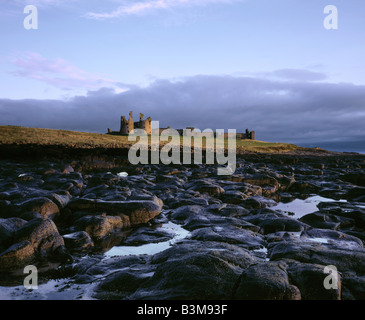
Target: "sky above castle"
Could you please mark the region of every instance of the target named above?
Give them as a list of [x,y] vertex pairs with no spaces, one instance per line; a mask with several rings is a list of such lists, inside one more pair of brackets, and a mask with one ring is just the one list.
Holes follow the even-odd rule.
[[[0,125],[18,125],[100,132],[105,132],[107,127],[118,129],[121,114],[127,115],[131,109],[137,115],[141,112],[161,122],[161,126],[225,129],[232,128],[243,131],[248,127],[256,130],[258,139],[299,143],[355,143],[361,149],[365,139],[365,2],[361,0],[106,0],[2,0],[0,4]],[[334,5],[338,10],[338,29],[329,30],[324,27],[324,7]],[[24,20],[28,14],[23,12],[26,5],[36,6],[38,13],[38,28],[26,30]]]

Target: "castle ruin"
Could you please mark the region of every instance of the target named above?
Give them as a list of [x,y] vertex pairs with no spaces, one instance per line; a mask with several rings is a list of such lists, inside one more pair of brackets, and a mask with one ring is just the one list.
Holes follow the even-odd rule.
[[[152,134],[152,120],[150,116],[145,120],[143,120],[144,114],[140,113],[140,117],[139,121],[133,122],[133,112],[130,110],[128,122],[125,116],[121,116],[120,127],[120,131],[113,131],[108,128],[108,134],[115,135],[127,135],[131,133],[134,133],[134,129],[143,129],[148,134]],[[237,139],[244,139],[255,140],[255,131],[250,131],[246,128],[245,133],[236,133]],[[176,129],[179,134],[183,135],[185,129]],[[171,128],[169,127],[167,128],[159,128],[159,133],[165,130]],[[186,130],[194,131],[195,128],[191,127],[187,127]],[[228,133],[224,133],[224,137],[228,139]]]
[[108,134],[121,135],[127,135],[131,133],[134,133],[134,129],[141,129],[145,130],[147,134],[151,134],[152,127],[151,129],[151,126],[152,120],[149,116],[146,120],[143,120],[144,114],[140,113],[140,117],[139,121],[135,122],[133,120],[133,112],[131,111],[130,110],[128,122],[125,117],[126,116],[121,116],[120,129],[119,131],[112,131],[108,128]]

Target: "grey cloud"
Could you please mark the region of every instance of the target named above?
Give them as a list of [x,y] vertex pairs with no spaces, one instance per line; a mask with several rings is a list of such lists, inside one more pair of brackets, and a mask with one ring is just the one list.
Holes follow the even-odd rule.
[[323,73],[315,72],[307,70],[299,69],[281,69],[279,70],[273,71],[271,74],[272,76],[289,80],[302,81],[317,81],[324,80],[328,77]]
[[312,144],[328,142],[342,143],[345,148],[346,142],[355,141],[365,144],[365,86],[341,83],[275,81],[261,78],[221,76],[195,76],[182,79],[178,81],[158,80],[146,88],[134,87],[125,93],[115,94],[114,90],[105,88],[91,92],[85,97],[78,96],[66,101],[56,100],[12,100],[0,99],[0,125],[16,125],[98,132],[104,133],[108,127],[114,130],[119,129],[119,120],[121,115],[128,115],[129,111],[134,111],[135,118],[141,112],[155,120],[159,120],[161,127],[169,126],[176,128],[194,126],[201,129],[235,129],[240,133],[247,128],[255,130],[259,140],[288,142],[303,144]]

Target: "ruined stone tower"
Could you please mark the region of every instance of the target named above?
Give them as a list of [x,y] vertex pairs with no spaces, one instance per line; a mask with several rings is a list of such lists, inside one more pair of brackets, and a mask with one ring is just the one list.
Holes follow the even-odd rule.
[[140,118],[139,122],[134,122],[135,128],[143,129],[145,130],[147,134],[151,134],[151,123],[152,121],[150,117],[149,117],[145,120],[143,120],[144,114],[140,113]]
[[128,134],[128,127],[127,125],[128,123],[124,115],[123,117],[122,115],[121,120],[120,133],[123,134]]
[[134,129],[143,129],[145,130],[147,134],[151,134],[152,128],[152,121],[151,117],[149,117],[145,120],[143,120],[144,114],[140,113],[140,117],[139,121],[135,122],[133,120],[133,112],[131,111],[130,110],[128,122],[124,116],[121,117],[121,122],[119,134],[127,134],[134,133]]
[[133,112],[131,111],[130,110],[128,123],[127,128],[127,132],[128,130],[127,134],[132,133],[134,133],[134,129],[133,114],[132,116]]

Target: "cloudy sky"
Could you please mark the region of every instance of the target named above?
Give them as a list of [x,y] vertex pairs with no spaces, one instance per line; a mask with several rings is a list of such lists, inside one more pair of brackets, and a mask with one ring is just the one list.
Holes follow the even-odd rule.
[[[98,132],[103,133],[109,128],[119,130],[119,117],[133,111],[136,119],[140,111],[160,122],[160,126],[179,128],[194,126],[203,129],[235,129],[241,133],[247,128],[255,130],[258,140],[289,142],[346,151],[365,151],[365,1],[359,0],[107,0],[0,0],[0,125],[13,125]],[[324,13],[326,5],[335,5],[338,11],[338,30],[327,30],[323,23],[328,14]],[[25,5],[34,5],[38,10],[38,29],[27,30],[23,23],[28,15],[24,10]]]

